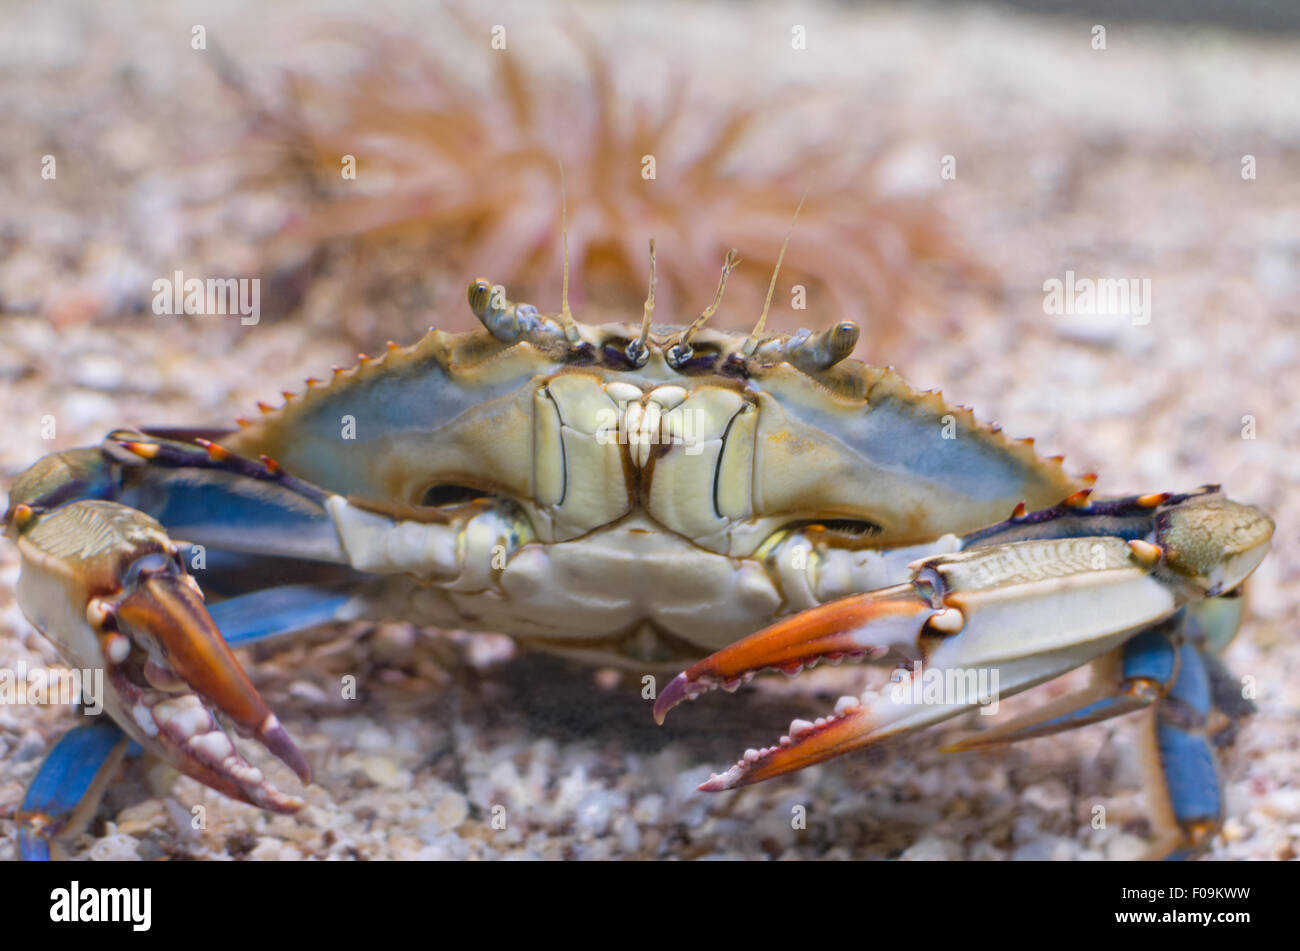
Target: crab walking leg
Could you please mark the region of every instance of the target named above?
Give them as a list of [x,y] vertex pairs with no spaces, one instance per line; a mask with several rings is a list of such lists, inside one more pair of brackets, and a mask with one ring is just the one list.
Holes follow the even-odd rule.
[[1186,643],[1179,648],[1179,672],[1177,680],[1144,725],[1143,743],[1147,748],[1147,791],[1155,821],[1155,843],[1146,857],[1179,859],[1191,857],[1204,850],[1221,826],[1223,817],[1223,791],[1215,754],[1214,704],[1208,658],[1194,644]]
[[227,644],[233,647],[244,646],[266,639],[337,621],[352,620],[359,616],[357,599],[343,593],[311,586],[294,585],[265,589],[223,601],[210,607],[208,611]]
[[124,756],[138,754],[139,748],[111,721],[103,719],[75,727],[62,736],[47,756],[29,787],[16,817],[19,836],[19,857],[26,861],[49,861],[51,850],[60,839],[76,834],[88,821]]

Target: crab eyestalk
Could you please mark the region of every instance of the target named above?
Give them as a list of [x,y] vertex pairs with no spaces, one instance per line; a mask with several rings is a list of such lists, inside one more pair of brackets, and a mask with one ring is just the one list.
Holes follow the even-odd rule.
[[40,513],[18,504],[9,518],[23,557],[18,593],[23,612],[54,643],[73,666],[105,670],[105,709],[135,740],[185,774],[232,797],[278,812],[295,812],[302,800],[282,793],[239,753],[215,717],[224,713],[242,733],[256,738],[306,784],[311,776],[304,758],[244,673],[203,604],[202,592],[176,556],[177,549],[157,522],[142,513],[113,502],[83,499]]

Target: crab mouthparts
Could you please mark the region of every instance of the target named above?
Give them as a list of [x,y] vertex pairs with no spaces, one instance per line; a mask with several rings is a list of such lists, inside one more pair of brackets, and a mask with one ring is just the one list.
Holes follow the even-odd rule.
[[242,734],[252,736],[307,784],[311,774],[304,757],[248,679],[213,622],[192,579],[173,572],[161,572],[145,577],[113,607],[117,631],[104,635],[107,677],[135,724],[159,754],[180,771],[230,796],[275,812],[292,813],[303,805],[300,798],[282,793],[235,749],[235,745],[217,720],[216,713],[227,715]]

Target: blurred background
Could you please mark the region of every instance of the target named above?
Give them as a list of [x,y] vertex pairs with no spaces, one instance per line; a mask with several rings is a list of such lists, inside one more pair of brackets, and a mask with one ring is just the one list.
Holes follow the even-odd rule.
[[[0,9],[0,475],[6,486],[41,454],[92,443],[117,425],[223,425],[313,375],[434,327],[469,329],[465,285],[482,274],[549,312],[559,305],[561,163],[565,174],[574,311],[581,320],[639,320],[647,277],[646,240],[657,240],[659,320],[686,323],[709,302],[727,248],[743,258],[715,324],[750,329],[795,207],[806,190],[769,321],[786,330],[852,318],[864,326],[858,358],[892,366],[1082,471],[1100,472],[1099,493],[1188,489],[1209,481],[1268,510],[1279,524],[1272,555],[1255,574],[1246,629],[1226,659],[1259,682],[1259,710],[1228,765],[1229,820],[1216,857],[1295,858],[1300,837],[1300,646],[1295,633],[1300,575],[1300,404],[1300,12],[1283,2],[803,4],[710,2],[414,4],[13,3]],[[943,757],[936,738],[831,764],[730,797],[699,797],[694,783],[836,693],[844,671],[701,702],[658,730],[629,680],[515,652],[503,640],[415,630],[398,623],[338,629],[248,655],[257,685],[313,760],[319,779],[300,818],[268,818],[155,768],[129,770],[77,847],[89,857],[545,857],[1130,858],[1148,835],[1133,747],[1121,722],[977,757]],[[12,846],[12,811],[43,753],[73,719],[66,708],[0,708],[0,859]],[[181,271],[188,277],[258,277],[261,319],[154,315],[152,283]],[[1071,275],[1150,287],[1147,312],[1047,313],[1044,284]],[[0,664],[55,662],[13,603],[17,555],[0,547]],[[344,711],[332,698],[338,672],[366,671],[365,709]],[[484,830],[491,802],[505,802],[520,823],[505,839]],[[214,824],[197,834],[181,821],[193,801],[213,802]],[[789,830],[789,802],[810,804],[809,829]],[[1114,819],[1101,831],[1088,825],[1096,802]]]

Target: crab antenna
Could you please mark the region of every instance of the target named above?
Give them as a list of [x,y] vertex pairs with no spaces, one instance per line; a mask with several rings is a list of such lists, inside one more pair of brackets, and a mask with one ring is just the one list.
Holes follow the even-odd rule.
[[719,306],[723,296],[727,279],[731,270],[740,263],[740,259],[736,257],[738,251],[734,248],[727,251],[714,300],[692,323],[683,334],[677,345],[683,356],[690,356],[690,340],[694,335],[713,315]]
[[643,366],[648,359],[648,349],[647,344],[651,326],[651,319],[654,308],[655,300],[654,296],[656,276],[655,259],[655,243],[653,237],[649,241],[650,270],[648,295],[644,305],[642,327],[638,338],[629,344],[626,350],[627,357],[636,366]]
[[567,236],[567,204],[566,189],[563,165],[562,161],[557,160],[561,181],[562,217],[562,299],[560,321],[567,339],[571,342],[576,342],[579,336],[575,320],[571,312],[568,301],[569,267]]
[[782,245],[769,285],[763,308],[758,322],[743,346],[743,351],[746,356],[751,356],[759,344],[759,336],[763,331],[785,253],[795,225],[808,193],[808,186],[804,191],[799,202]]

